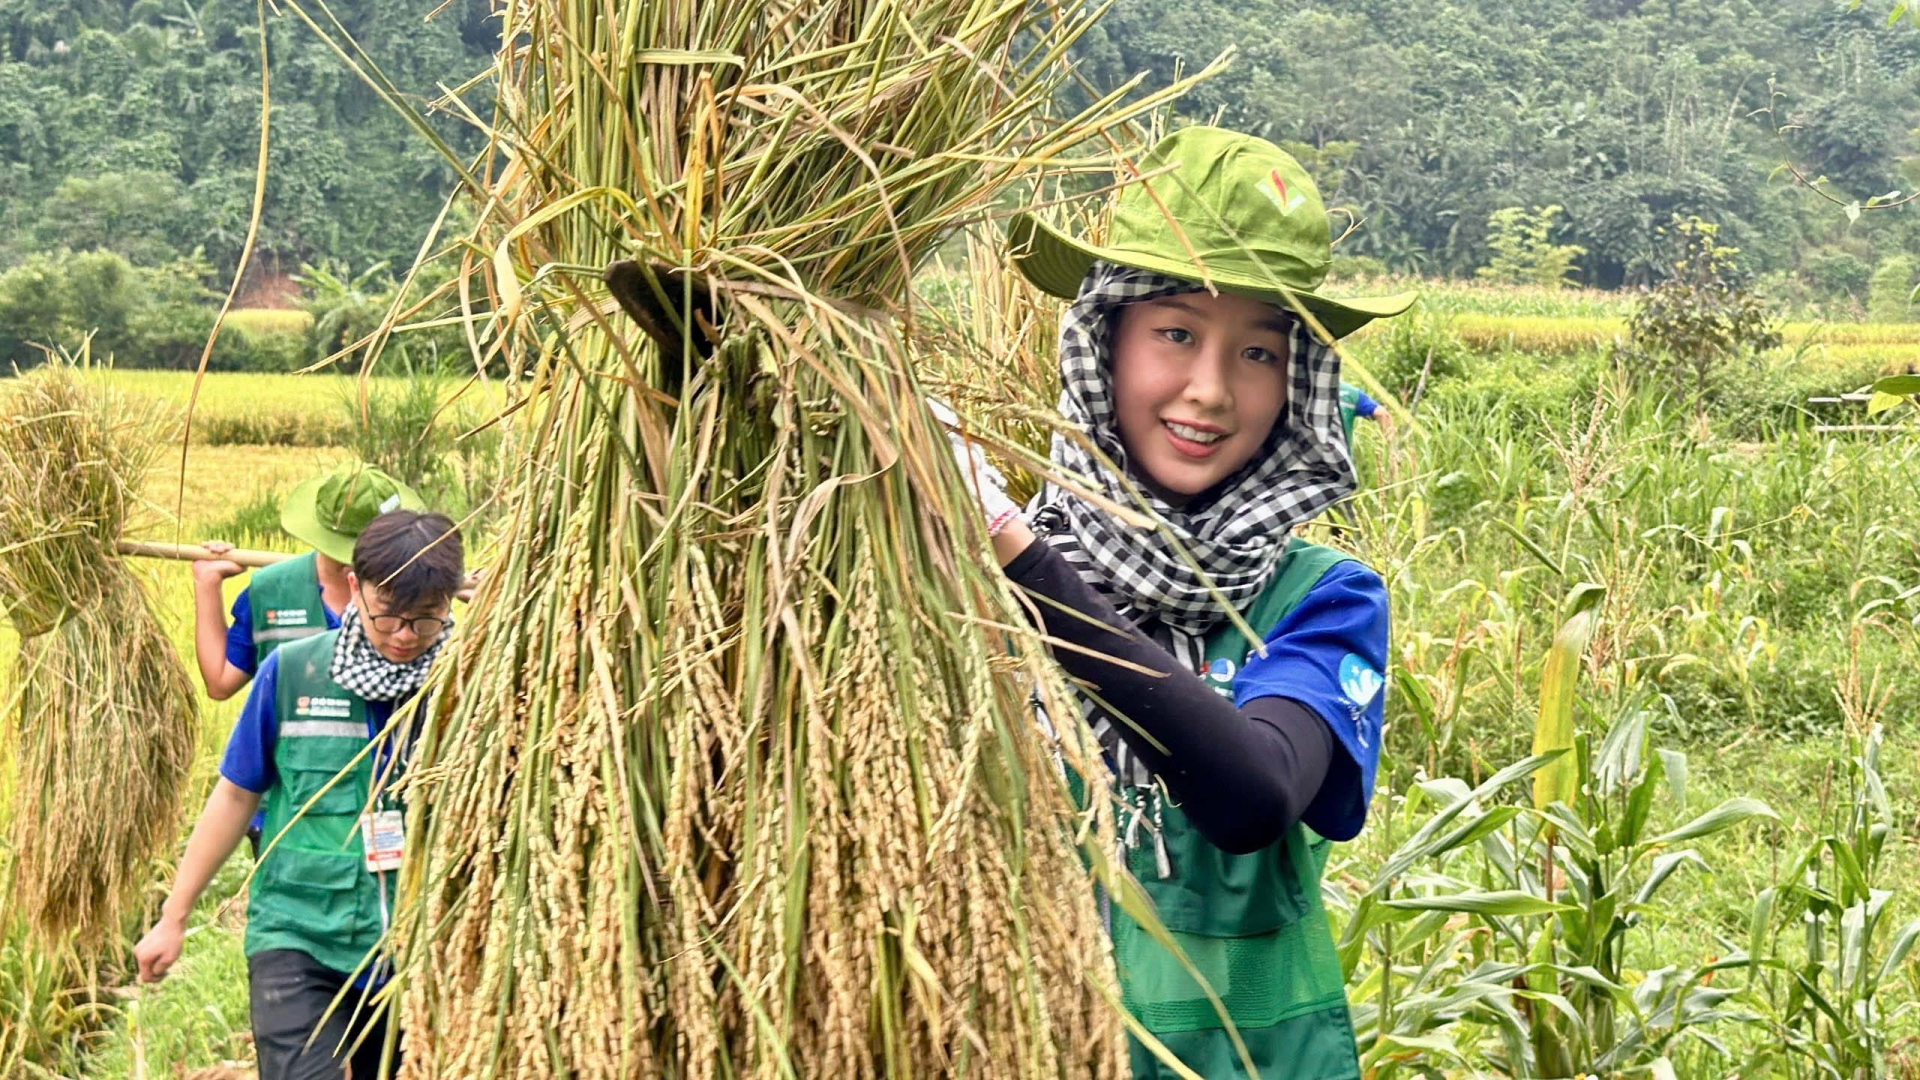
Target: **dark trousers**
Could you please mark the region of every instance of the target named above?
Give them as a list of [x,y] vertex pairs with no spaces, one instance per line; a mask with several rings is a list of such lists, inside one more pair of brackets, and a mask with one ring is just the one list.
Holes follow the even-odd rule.
[[[385,1018],[370,1018],[371,1002],[363,1004],[360,991],[349,991],[336,1008],[333,1001],[351,977],[321,965],[307,954],[292,950],[268,950],[249,956],[250,1012],[260,1080],[339,1080],[345,1074],[356,1080],[372,1080],[377,1077],[387,1033]],[[357,1051],[350,1049],[365,1033]],[[393,1069],[398,1070],[397,1046]]]

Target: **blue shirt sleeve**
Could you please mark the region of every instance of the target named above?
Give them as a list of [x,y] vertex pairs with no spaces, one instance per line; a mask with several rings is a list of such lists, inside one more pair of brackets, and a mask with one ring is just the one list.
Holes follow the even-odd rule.
[[225,653],[227,661],[235,667],[250,674],[254,673],[256,652],[251,623],[250,594],[248,589],[242,589],[231,606],[231,621],[227,631]]
[[263,662],[229,738],[220,766],[220,775],[237,786],[255,793],[265,793],[277,779],[272,757],[278,729],[274,706],[276,695],[278,652]]
[[1380,577],[1362,564],[1348,560],[1330,569],[1265,639],[1267,656],[1251,655],[1233,683],[1237,708],[1262,697],[1286,697],[1309,707],[1329,725],[1340,747],[1318,794],[1300,819],[1320,835],[1337,841],[1356,837],[1364,824],[1378,766],[1389,628],[1387,595]]
[[1354,414],[1359,417],[1370,417],[1379,409],[1379,404],[1362,390],[1355,390]]

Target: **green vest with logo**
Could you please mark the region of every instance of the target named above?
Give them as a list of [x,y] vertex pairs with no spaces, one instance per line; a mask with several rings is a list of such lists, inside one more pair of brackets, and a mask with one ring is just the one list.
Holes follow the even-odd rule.
[[[1263,1079],[1342,1080],[1358,1077],[1359,1068],[1340,964],[1318,886],[1332,845],[1297,823],[1265,850],[1237,855],[1220,850],[1193,828],[1181,809],[1163,798],[1152,826],[1160,830],[1161,852],[1150,839],[1127,850],[1126,863],[1173,938],[1224,1004]],[[1212,1002],[1179,961],[1116,904],[1111,908],[1112,940],[1126,1008],[1188,1068],[1209,1080],[1246,1076],[1245,1070]],[[1351,556],[1296,539],[1286,553],[1270,586],[1243,615],[1250,627],[1264,635],[1291,612],[1328,570]],[[1232,677],[1252,654],[1246,637],[1229,623],[1207,638],[1203,680],[1230,697]],[[1178,1075],[1136,1041],[1131,1048],[1134,1080],[1172,1080]],[[1170,864],[1164,877],[1158,864],[1162,851]]]
[[370,752],[365,702],[330,679],[328,674],[338,629],[280,646],[274,707],[277,729],[273,753],[276,780],[263,797],[262,856],[250,889],[245,954],[278,949],[297,950],[337,972],[354,972],[380,942],[383,930],[382,900],[376,875],[366,869],[359,821],[374,779],[375,753]]
[[281,645],[325,632],[328,626],[326,612],[321,596],[315,552],[254,570],[248,588],[252,632],[255,650],[255,670]]

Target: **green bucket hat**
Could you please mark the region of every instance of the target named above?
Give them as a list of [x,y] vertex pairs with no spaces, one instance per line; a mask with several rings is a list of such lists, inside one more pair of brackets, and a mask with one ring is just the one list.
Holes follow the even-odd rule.
[[356,538],[374,518],[393,509],[422,510],[425,504],[414,491],[378,469],[356,462],[301,483],[282,501],[281,526],[290,535],[305,542],[336,562],[351,564]]
[[1009,224],[1009,245],[1016,266],[1035,286],[1053,295],[1073,300],[1094,261],[1098,260],[1196,281],[1209,280],[1216,288],[1292,309],[1276,280],[1337,339],[1375,319],[1402,313],[1418,298],[1412,291],[1384,297],[1334,299],[1317,294],[1331,261],[1328,214],[1313,183],[1296,159],[1266,140],[1213,127],[1184,127],[1158,142],[1137,166],[1150,179],[1122,187],[1116,195],[1104,246],[1067,235],[1030,212],[1016,215]]

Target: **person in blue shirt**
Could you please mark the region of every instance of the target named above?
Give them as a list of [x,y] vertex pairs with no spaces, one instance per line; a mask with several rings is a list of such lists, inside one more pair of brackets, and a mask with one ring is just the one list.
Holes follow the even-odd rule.
[[[353,463],[299,484],[282,502],[281,529],[311,547],[312,551],[255,572],[252,585],[241,590],[232,603],[230,623],[223,606],[223,582],[245,571],[237,562],[218,558],[193,563],[196,662],[208,697],[218,702],[228,699],[248,685],[264,658],[282,643],[336,628],[350,596],[347,581],[355,538],[383,508],[421,510],[424,504],[412,490],[376,468]],[[211,540],[202,546],[220,556],[231,550],[232,544]]]
[[[1070,302],[1060,321],[1060,414],[1083,438],[1053,437],[1050,481],[1025,508],[1011,502],[993,465],[955,429],[953,451],[982,511],[997,562],[1047,636],[1111,767],[1124,862],[1181,952],[1178,956],[1116,904],[1106,908],[1124,1005],[1184,1068],[1173,1068],[1135,1041],[1131,1061],[1134,1080],[1245,1075],[1220,1013],[1230,1017],[1259,1075],[1319,1080],[1358,1080],[1359,1066],[1339,959],[1319,893],[1330,842],[1355,838],[1365,823],[1379,759],[1389,635],[1388,595],[1380,576],[1346,552],[1300,540],[1293,531],[1355,490],[1341,417],[1339,358],[1329,341],[1408,307],[1415,297],[1329,298],[1316,293],[1331,257],[1325,209],[1299,162],[1263,139],[1196,126],[1169,134],[1136,164],[1141,181],[1119,189],[1102,243],[1072,236],[1027,213],[1008,226],[1015,267],[1041,289]],[[1143,501],[1159,528],[1140,528],[1110,510]],[[1225,616],[1230,605],[1253,632],[1251,638]]]
[[158,920],[134,948],[141,982],[159,982],[179,959],[188,912],[241,840],[256,809],[265,813],[265,844],[249,886],[246,936],[251,1022],[260,1080],[337,1080],[350,1062],[352,1076],[376,1076],[390,1043],[383,1016],[367,1012],[365,994],[334,1004],[350,986],[370,994],[386,981],[385,937],[402,850],[403,813],[395,789],[412,750],[409,726],[389,721],[423,687],[453,627],[449,608],[463,581],[461,540],[452,522],[443,515],[397,510],[379,515],[359,533],[349,571],[349,597],[337,629],[283,643],[262,662],[220,765],[220,775],[190,838]]
[[[196,659],[206,693],[214,701],[224,701],[245,687],[272,652],[282,644],[339,628],[340,614],[350,601],[349,568],[356,536],[379,514],[392,509],[420,510],[424,505],[415,492],[379,469],[353,462],[299,484],[282,502],[280,525],[291,536],[312,546],[309,552],[256,571],[232,603],[230,624],[222,613],[223,583],[244,571],[238,563],[217,557],[193,563]],[[250,850],[257,858],[262,821],[257,814],[246,835]],[[231,550],[232,544],[211,540],[202,545],[219,556]]]
[[1342,382],[1339,387],[1343,433],[1350,445],[1356,418],[1373,420],[1379,427],[1382,435],[1391,438],[1394,428],[1393,415],[1358,387]]

